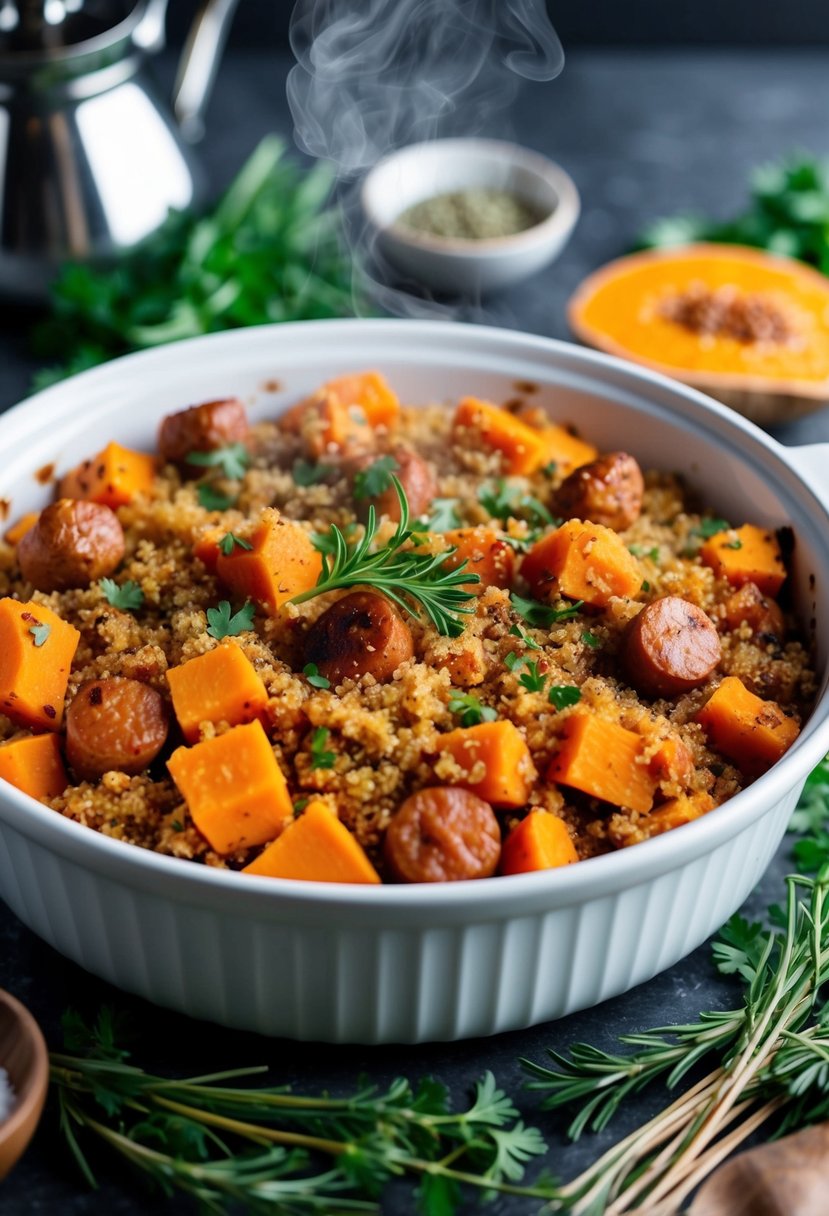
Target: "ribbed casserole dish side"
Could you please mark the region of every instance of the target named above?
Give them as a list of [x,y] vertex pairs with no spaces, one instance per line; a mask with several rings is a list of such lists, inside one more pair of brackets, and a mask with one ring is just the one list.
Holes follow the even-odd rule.
[[[0,792],[0,893],[15,913],[50,944],[97,975],[165,1006],[232,1026],[296,1038],[369,1043],[459,1038],[517,1028],[589,1006],[652,976],[694,948],[740,904],[770,861],[806,775],[829,746],[826,699],[825,694],[791,753],[754,786],[702,820],[643,845],[555,872],[432,887],[353,888],[257,879],[182,863],[107,839],[60,817],[5,785]],[[540,387],[532,396],[605,448],[627,447],[647,465],[685,472],[715,508],[731,518],[795,527],[795,579],[803,617],[817,619],[820,660],[826,658],[820,602],[829,578],[827,510],[792,466],[826,467],[823,449],[788,454],[761,432],[695,393],[649,373],[561,344],[504,332],[444,324],[373,321],[320,323],[242,331],[133,357],[59,385],[0,419],[0,495],[13,499],[13,515],[43,504],[45,493],[31,473],[53,459],[63,469],[112,438],[146,448],[162,415],[197,400],[248,392],[254,418],[271,416],[331,374],[365,366],[380,365],[406,399],[414,402],[472,392],[503,401],[529,380]],[[278,394],[259,387],[276,378],[283,384]]]

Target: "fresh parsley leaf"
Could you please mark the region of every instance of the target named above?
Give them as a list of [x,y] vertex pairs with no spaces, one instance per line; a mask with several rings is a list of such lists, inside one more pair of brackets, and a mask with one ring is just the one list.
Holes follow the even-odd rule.
[[301,487],[308,487],[322,482],[331,471],[331,466],[320,463],[311,462],[300,458],[293,463],[292,474],[295,484]]
[[237,503],[237,498],[222,493],[208,482],[199,482],[196,488],[199,504],[208,511],[225,511],[233,507]]
[[462,727],[470,727],[485,722],[491,722],[497,719],[497,712],[494,708],[483,705],[475,695],[452,689],[448,706],[449,711],[459,717]]
[[331,732],[325,727],[317,727],[314,731],[311,740],[310,752],[311,756],[310,770],[326,769],[333,767],[336,759],[336,753],[325,749]]
[[[336,553],[337,547],[336,539],[331,531],[324,533],[312,533],[311,540],[314,547],[321,553],[328,556],[332,556]],[[345,525],[341,530],[343,537],[348,541],[352,538],[358,526],[356,522],[352,521]]]
[[651,587],[650,583],[646,580],[644,580],[641,585],[641,591],[646,592],[646,593],[650,591]]
[[246,540],[237,536],[233,532],[228,532],[218,541],[218,546],[222,554],[226,556],[230,556],[236,547],[248,551],[252,551],[253,545]]
[[249,601],[234,615],[229,601],[222,600],[216,608],[208,608],[207,613],[208,624],[207,633],[218,641],[226,637],[239,635],[244,632],[252,629],[255,612],[255,605]]
[[527,670],[519,676],[519,683],[527,690],[533,692],[538,692],[542,691],[546,683],[547,679],[546,675],[542,674],[539,670],[537,661],[525,660]]
[[39,648],[43,646],[49,638],[51,631],[51,625],[44,623],[37,622],[28,629],[33,638],[35,647]]
[[729,542],[725,543],[722,547],[726,549],[733,550],[740,550],[743,546],[743,542],[739,538],[735,538]]
[[179,819],[175,819],[171,822],[170,826],[172,830],[179,833],[184,831],[184,826]]
[[632,544],[627,547],[629,551],[633,556],[640,557],[645,557],[654,562],[658,562],[660,558],[660,550],[657,545],[647,550],[644,546],[637,544]]
[[213,468],[220,468],[224,476],[229,479],[236,480],[241,479],[250,463],[250,454],[243,444],[235,443],[207,452],[192,452],[187,457],[187,463],[198,467]]
[[557,468],[557,461],[551,460],[541,468],[541,472],[549,478],[553,478],[555,476]]
[[601,646],[601,638],[589,631],[584,631],[581,636],[582,642],[589,647],[595,649]]
[[552,606],[519,596],[517,593],[511,592],[510,597],[512,606],[529,625],[538,628],[548,627],[555,623],[576,617],[584,601],[578,601],[560,608],[553,608]]
[[556,710],[561,710],[567,707],[577,704],[581,698],[581,690],[575,686],[561,685],[555,685],[550,688],[548,696],[549,702],[553,705]]
[[353,494],[355,499],[360,500],[379,497],[392,485],[392,475],[399,470],[399,463],[391,456],[387,455],[380,457],[366,468],[361,470],[355,474],[353,484]]
[[541,645],[532,638],[523,630],[517,625],[513,625],[509,631],[510,635],[519,638],[530,650],[538,650],[542,649]]
[[536,498],[521,492],[521,488],[510,484],[506,479],[502,478],[493,483],[488,483],[481,487],[478,494],[478,500],[491,516],[505,523],[511,518],[523,519],[535,527],[551,526],[556,522],[546,507]]
[[121,585],[109,578],[102,578],[99,584],[108,602],[114,607],[120,610],[132,612],[140,608],[144,601],[144,593],[138,584],[132,580],[128,580]]
[[330,689],[330,680],[319,673],[318,665],[311,662],[304,665],[303,672],[311,686],[321,689]]
[[435,498],[432,504],[432,512],[426,525],[429,532],[441,533],[460,528],[463,524],[456,508],[460,502],[460,498]]
[[727,520],[716,518],[702,519],[699,524],[691,530],[691,535],[700,537],[704,539],[708,539],[722,532],[729,530],[731,526]]
[[520,656],[514,652],[509,652],[504,658],[504,665],[507,667],[509,671],[514,672],[516,668],[521,666],[524,660],[522,656]]

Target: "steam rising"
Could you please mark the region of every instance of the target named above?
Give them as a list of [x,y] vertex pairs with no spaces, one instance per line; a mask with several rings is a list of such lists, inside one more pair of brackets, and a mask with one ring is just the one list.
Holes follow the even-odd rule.
[[333,162],[342,177],[351,178],[376,163],[384,154],[406,144],[453,134],[475,134],[510,103],[521,78],[538,81],[554,79],[564,65],[561,47],[547,16],[544,0],[298,0],[291,21],[291,43],[297,61],[288,78],[287,90],[298,145],[313,156]]

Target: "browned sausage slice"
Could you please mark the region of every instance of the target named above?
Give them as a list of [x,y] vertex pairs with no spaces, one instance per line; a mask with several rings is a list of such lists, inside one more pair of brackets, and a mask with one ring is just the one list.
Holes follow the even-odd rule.
[[472,793],[455,787],[437,787],[418,791],[403,803],[390,823],[384,842],[385,860],[394,877],[403,882],[436,882],[483,878],[494,875],[501,853],[501,835],[499,825],[490,805]]
[[720,641],[714,624],[702,609],[678,596],[664,596],[645,606],[629,625],[623,638],[622,662],[630,683],[643,694],[655,697],[678,695],[703,683],[716,667],[721,658]]
[[158,439],[158,449],[165,462],[178,465],[193,476],[201,476],[205,471],[203,467],[188,464],[187,458],[193,453],[207,453],[246,439],[250,429],[244,405],[236,397],[203,403],[166,416],[161,423]]
[[69,706],[66,717],[67,757],[76,775],[83,780],[94,781],[112,769],[136,776],[148,767],[165,743],[168,729],[168,714],[163,700],[154,689],[136,680],[120,677],[88,681],[81,686]]
[[60,499],[43,510],[37,521],[20,540],[17,553],[21,574],[37,589],[45,593],[89,586],[91,582],[111,574],[123,559],[125,550],[124,532],[115,513],[107,506],[81,500]]
[[603,525],[617,531],[623,531],[631,526],[640,515],[644,490],[644,481],[639,465],[633,457],[624,452],[612,452],[574,470],[561,484],[554,496],[554,511],[565,519],[576,518]]
[[414,648],[411,630],[387,598],[379,594],[366,591],[358,591],[346,595],[323,613],[308,633],[305,650],[306,662],[315,663],[323,676],[336,686],[348,678],[356,680],[370,673],[378,683],[389,680],[400,665],[413,657]]
[[[424,458],[411,448],[399,445],[389,453],[398,466],[391,471],[400,482],[407,498],[410,516],[414,519],[428,511],[437,493],[437,484],[431,468]],[[385,490],[374,496],[364,493],[363,476],[381,457],[372,453],[365,453],[349,462],[349,469],[354,479],[354,495],[361,517],[365,520],[368,504],[373,504],[378,515],[385,515],[394,522],[400,522],[400,506],[396,492],[389,476]]]
[[784,620],[783,613],[776,601],[764,595],[754,582],[747,582],[729,596],[725,603],[725,621],[730,629],[737,629],[744,621],[755,635],[765,635],[778,639],[782,638],[784,630]]

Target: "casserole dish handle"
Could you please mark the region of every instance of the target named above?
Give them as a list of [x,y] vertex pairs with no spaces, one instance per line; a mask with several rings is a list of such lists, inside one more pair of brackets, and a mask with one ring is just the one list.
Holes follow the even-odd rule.
[[829,507],[829,443],[819,443],[815,444],[794,446],[787,449],[787,454],[792,465],[824,505]]

